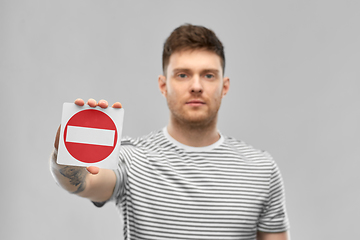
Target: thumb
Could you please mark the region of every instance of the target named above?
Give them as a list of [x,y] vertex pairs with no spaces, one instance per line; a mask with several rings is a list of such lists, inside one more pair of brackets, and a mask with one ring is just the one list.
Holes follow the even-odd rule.
[[59,142],[60,134],[61,126],[61,124],[58,128],[55,139],[54,144],[54,148],[55,146],[56,150],[58,150]]
[[100,170],[98,167],[94,166],[90,166],[85,169],[90,173],[94,175],[98,174]]

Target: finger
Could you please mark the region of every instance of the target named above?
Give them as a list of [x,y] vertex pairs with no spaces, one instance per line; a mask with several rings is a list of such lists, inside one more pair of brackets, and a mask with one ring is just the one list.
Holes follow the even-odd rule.
[[96,107],[97,105],[97,103],[95,99],[90,98],[87,103],[90,107]]
[[83,106],[85,104],[83,99],[79,98],[75,100],[75,104],[79,106]]
[[94,175],[98,174],[100,170],[98,167],[94,166],[90,166],[85,169],[90,173]]
[[116,102],[111,106],[114,108],[122,108],[122,104],[120,102]]
[[54,148],[55,146],[56,150],[58,150],[59,142],[60,134],[61,124],[58,128],[55,139],[54,144]]
[[102,99],[102,101],[101,99],[98,103],[98,107],[99,106],[102,108],[107,108],[108,106],[108,102],[107,101]]

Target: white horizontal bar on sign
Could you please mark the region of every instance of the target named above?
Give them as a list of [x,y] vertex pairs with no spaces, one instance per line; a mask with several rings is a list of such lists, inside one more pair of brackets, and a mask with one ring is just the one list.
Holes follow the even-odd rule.
[[113,146],[114,144],[114,139],[115,131],[113,130],[101,129],[95,128],[91,128],[72,126],[67,126],[66,142],[70,142],[88,144],[107,146]]

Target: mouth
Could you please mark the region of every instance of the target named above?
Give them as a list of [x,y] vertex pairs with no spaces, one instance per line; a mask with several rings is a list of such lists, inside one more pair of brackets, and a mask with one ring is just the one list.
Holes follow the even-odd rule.
[[200,100],[189,100],[191,101],[188,101],[187,100],[186,105],[195,106],[200,106],[205,105],[205,102]]

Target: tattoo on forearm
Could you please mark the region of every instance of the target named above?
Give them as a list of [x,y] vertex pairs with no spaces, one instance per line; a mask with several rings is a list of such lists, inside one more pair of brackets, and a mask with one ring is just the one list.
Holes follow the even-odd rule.
[[85,170],[82,168],[75,167],[71,166],[65,166],[59,170],[60,174],[64,176],[65,177],[70,179],[70,183],[75,186],[78,186],[78,189],[72,193],[74,193],[76,194],[81,192],[85,189],[86,181],[85,183],[86,174],[87,174]]

